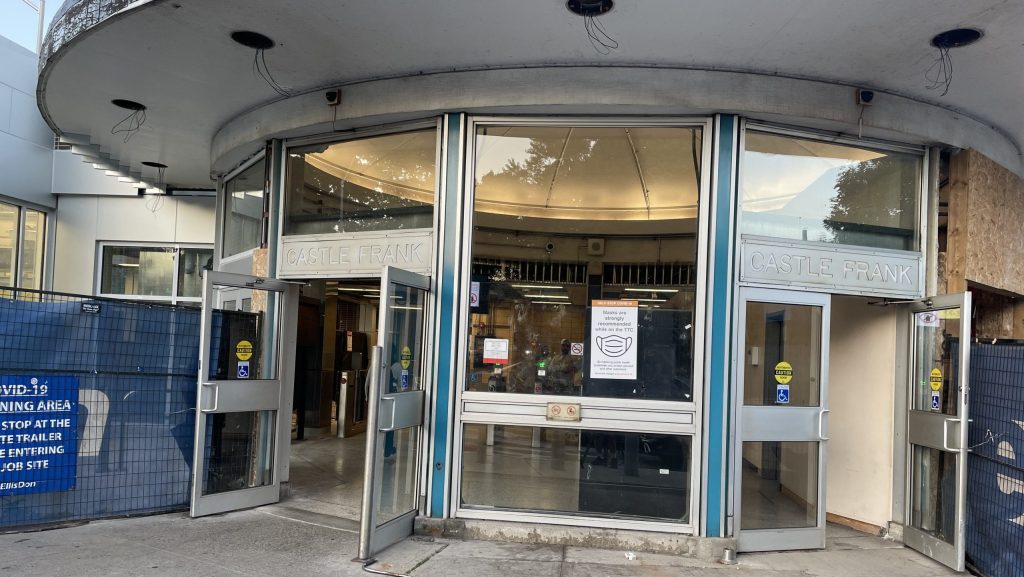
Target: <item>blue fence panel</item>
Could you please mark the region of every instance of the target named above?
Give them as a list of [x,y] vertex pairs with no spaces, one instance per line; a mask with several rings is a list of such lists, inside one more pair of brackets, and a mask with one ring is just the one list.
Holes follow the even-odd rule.
[[[199,313],[197,309],[0,288],[0,375],[3,383],[60,382],[66,378],[76,381],[74,474],[65,490],[37,492],[17,488],[0,492],[0,527],[21,526],[175,510],[187,507],[189,502],[199,339]],[[5,408],[30,416],[40,407],[8,404]],[[0,470],[0,486],[15,475]],[[0,395],[0,401],[30,398]],[[16,460],[0,458],[0,468]],[[0,449],[4,449],[4,437],[0,436]],[[8,413],[0,419],[16,419]]]
[[969,441],[972,451],[968,459],[968,480],[967,559],[979,573],[987,577],[1024,577],[1024,344],[973,344],[971,353]]

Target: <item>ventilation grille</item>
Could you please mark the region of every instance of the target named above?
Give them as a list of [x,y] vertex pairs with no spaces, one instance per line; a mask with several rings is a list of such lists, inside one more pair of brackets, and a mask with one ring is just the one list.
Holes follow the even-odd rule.
[[605,285],[656,286],[690,286],[694,284],[693,264],[687,263],[652,263],[642,264],[633,263],[629,264],[605,264],[603,268],[603,281]]
[[540,282],[585,285],[587,281],[587,263],[579,263],[540,262],[521,260],[503,260],[479,259],[473,263],[473,274],[484,276],[493,281]]

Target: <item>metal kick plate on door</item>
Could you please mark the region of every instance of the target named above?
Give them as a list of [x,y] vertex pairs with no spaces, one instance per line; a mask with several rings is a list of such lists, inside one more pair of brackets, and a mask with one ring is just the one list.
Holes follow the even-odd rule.
[[581,408],[579,403],[547,403],[546,420],[567,421],[580,421]]

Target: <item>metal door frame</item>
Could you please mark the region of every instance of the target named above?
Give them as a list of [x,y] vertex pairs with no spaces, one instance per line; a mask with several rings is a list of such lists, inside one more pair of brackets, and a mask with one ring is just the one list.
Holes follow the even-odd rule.
[[[739,292],[737,321],[733,346],[734,377],[737,407],[736,436],[733,445],[735,455],[733,477],[735,532],[738,550],[745,552],[825,548],[826,514],[827,430],[831,299],[831,295],[797,290],[770,289],[753,287],[741,287]],[[746,349],[747,302],[761,302],[822,307],[819,391],[819,407],[745,407],[743,403],[743,383]],[[818,497],[817,526],[807,528],[742,530],[742,446],[744,441],[795,441],[818,442]],[[780,418],[768,416],[782,410],[797,418],[789,420],[790,427],[770,431],[752,427],[748,420],[753,421],[762,413],[761,418]],[[802,433],[808,417],[817,421],[817,438],[810,438]],[[797,426],[803,417],[803,426]],[[750,434],[753,438],[745,438],[745,434]]]
[[[427,423],[429,379],[432,372],[432,364],[424,364],[421,370],[421,386],[417,391],[385,393],[383,386],[385,372],[391,369],[384,354],[382,343],[392,332],[390,309],[390,286],[394,284],[426,291],[421,354],[425,356],[420,362],[427,361],[432,350],[429,340],[434,332],[430,330],[431,312],[434,305],[430,277],[386,265],[381,276],[380,304],[378,314],[378,345],[372,347],[369,358],[367,433],[364,473],[364,482],[361,508],[358,559],[370,564],[376,553],[412,534],[414,520],[422,508],[421,496],[424,479],[421,471],[424,458],[424,429]],[[388,432],[417,426],[419,439],[414,470],[416,481],[416,508],[382,524],[377,525],[377,515],[380,505],[381,494],[377,486],[383,471],[383,457],[378,455],[384,435]],[[396,426],[396,412],[401,412],[400,407],[408,408],[410,404],[419,404],[419,425]],[[381,413],[382,401],[390,401],[390,419],[382,424]],[[409,411],[403,411],[407,417],[413,414]]]
[[[907,373],[906,439],[903,540],[905,545],[957,571],[965,571],[967,469],[969,406],[969,373],[971,325],[971,292],[936,296],[909,304],[908,311],[911,315],[909,335],[909,364]],[[958,377],[958,412],[956,417],[914,410],[913,397],[917,347],[917,324],[914,315],[920,312],[955,309],[960,308],[960,336]],[[912,469],[914,445],[956,454],[956,483],[955,532],[953,545],[912,526],[912,497],[914,473]],[[952,437],[958,445],[950,445],[951,424],[958,429]],[[937,431],[939,440],[935,440]]]
[[[204,275],[200,327],[198,382],[196,397],[196,428],[194,438],[190,516],[196,517],[263,505],[277,502],[280,497],[280,479],[279,468],[283,454],[287,456],[287,440],[290,436],[290,418],[282,419],[281,412],[285,390],[290,394],[291,389],[288,385],[293,377],[293,361],[297,325],[298,284],[242,274],[206,271]],[[272,345],[272,351],[276,356],[276,377],[272,379],[254,379],[241,381],[211,380],[208,374],[213,313],[211,298],[214,286],[279,292],[280,298],[274,307],[275,315],[267,315],[267,329],[274,338],[263,346]],[[274,462],[271,468],[271,485],[205,495],[202,490],[205,473],[206,423],[208,414],[257,411],[273,410],[276,414],[269,433],[274,443],[272,451]]]

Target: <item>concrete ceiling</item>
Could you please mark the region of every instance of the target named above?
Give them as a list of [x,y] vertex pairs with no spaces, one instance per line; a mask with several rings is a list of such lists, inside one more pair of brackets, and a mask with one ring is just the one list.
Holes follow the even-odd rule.
[[[181,187],[210,186],[210,145],[216,131],[236,116],[281,97],[253,73],[253,51],[236,44],[228,37],[233,30],[250,29],[270,35],[278,44],[265,58],[277,81],[294,93],[369,79],[454,70],[547,65],[654,66],[740,71],[831,81],[883,90],[953,109],[996,127],[1017,143],[1024,141],[1024,115],[1019,110],[1024,91],[1024,1],[882,0],[731,0],[621,0],[601,21],[620,48],[602,56],[588,42],[582,19],[569,13],[561,0],[478,1],[472,0],[367,2],[360,0],[165,0],[143,5],[82,34],[50,60],[41,77],[40,107],[54,128],[63,133],[88,135],[96,145],[146,177],[156,176],[141,161],[168,163],[166,182]],[[979,27],[986,34],[978,44],[951,51],[954,75],[948,94],[929,88],[925,74],[938,55],[928,41],[935,33],[961,26]],[[109,130],[128,113],[109,104],[114,97],[135,100],[148,106],[147,123],[127,142]]]

